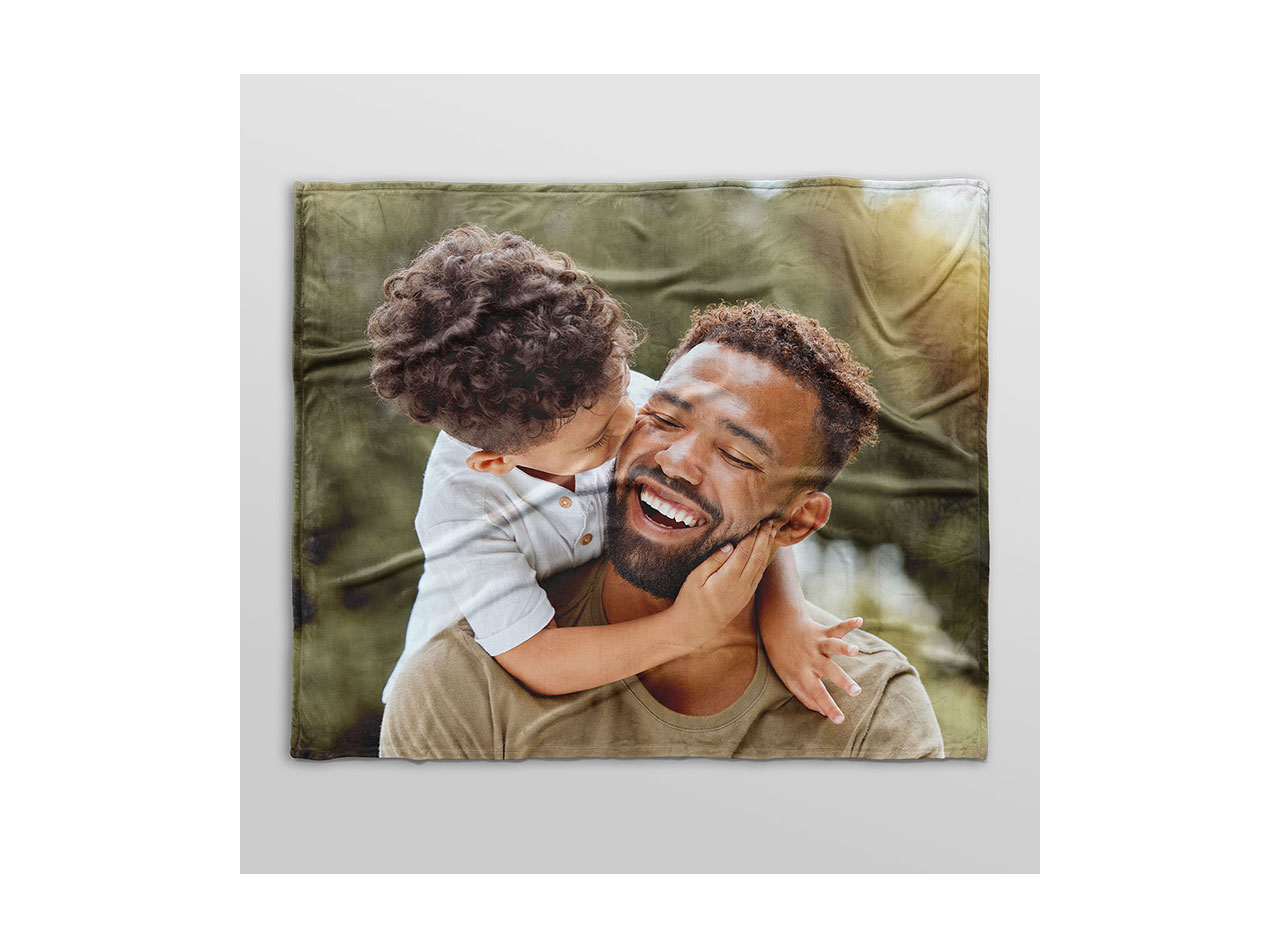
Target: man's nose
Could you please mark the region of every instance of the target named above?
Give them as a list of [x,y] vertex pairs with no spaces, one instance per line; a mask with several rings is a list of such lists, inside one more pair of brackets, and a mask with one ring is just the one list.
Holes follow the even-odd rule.
[[655,461],[659,467],[668,477],[694,485],[700,484],[702,479],[702,464],[696,437],[688,435],[677,439],[656,453]]

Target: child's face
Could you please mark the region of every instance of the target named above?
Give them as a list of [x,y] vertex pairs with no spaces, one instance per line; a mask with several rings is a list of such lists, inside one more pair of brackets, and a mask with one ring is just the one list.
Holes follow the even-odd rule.
[[589,408],[581,408],[569,421],[559,428],[552,439],[523,453],[506,456],[517,465],[554,475],[573,475],[595,468],[615,457],[621,444],[633,427],[636,416],[635,405],[626,393],[629,385],[630,370],[625,368],[614,391]]

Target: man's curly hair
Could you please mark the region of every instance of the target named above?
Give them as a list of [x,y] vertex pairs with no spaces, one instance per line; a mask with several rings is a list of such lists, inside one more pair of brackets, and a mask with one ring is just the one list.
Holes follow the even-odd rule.
[[713,342],[756,356],[777,366],[792,378],[814,391],[820,401],[814,429],[821,440],[816,456],[808,458],[797,480],[799,484],[821,490],[830,484],[862,446],[876,443],[879,403],[869,369],[855,360],[847,344],[835,338],[814,319],[751,300],[732,305],[723,302],[692,313],[692,325],[670,355],[671,363],[702,342]]
[[504,454],[527,449],[547,440],[581,407],[592,405],[618,381],[639,340],[621,305],[562,253],[549,252],[521,236],[508,232],[493,234],[475,225],[464,225],[423,250],[410,266],[391,275],[383,284],[384,303],[371,315],[367,331],[372,344],[372,380],[375,391],[418,422],[437,425],[463,442]]

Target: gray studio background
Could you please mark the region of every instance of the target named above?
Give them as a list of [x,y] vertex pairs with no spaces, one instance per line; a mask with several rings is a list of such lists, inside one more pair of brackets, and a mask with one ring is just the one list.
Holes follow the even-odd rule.
[[[328,77],[246,77],[242,80],[241,383],[241,782],[242,872],[686,872],[1039,871],[1038,78],[1026,77]],[[827,175],[881,178],[979,177],[991,184],[990,396],[989,413],[991,564],[989,758],[986,762],[611,760],[498,762],[306,761],[289,757],[290,586],[292,183],[297,180],[622,181],[727,178],[767,179]],[[835,826],[816,801],[843,803]],[[842,827],[848,845],[826,843]]]

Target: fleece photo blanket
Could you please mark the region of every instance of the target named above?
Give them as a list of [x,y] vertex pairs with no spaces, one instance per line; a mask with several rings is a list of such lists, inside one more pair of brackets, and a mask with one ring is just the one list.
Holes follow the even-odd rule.
[[[988,516],[986,443],[988,250],[988,189],[980,180],[881,181],[819,179],[605,184],[301,183],[295,186],[293,611],[292,756],[313,759],[344,757],[986,757]],[[763,647],[716,702],[698,704],[697,685],[665,690],[660,669],[574,694],[545,695],[521,685],[458,622],[406,656],[406,632],[424,574],[424,552],[414,525],[438,428],[415,421],[378,396],[370,382],[369,316],[384,302],[383,282],[434,242],[463,224],[516,235],[571,258],[644,330],[631,367],[660,385],[695,310],[746,302],[814,319],[868,368],[879,402],[877,438],[825,488],[831,507],[822,527],[792,548],[803,592],[817,617],[863,619],[849,639],[859,650],[840,663],[863,689],[853,697],[828,684],[844,715],[839,725],[802,706],[779,680]],[[609,551],[599,537],[599,559],[560,584],[556,609],[576,610],[581,623],[609,622]],[[550,483],[547,501],[569,507],[577,496]],[[706,420],[695,412],[681,431]]]

